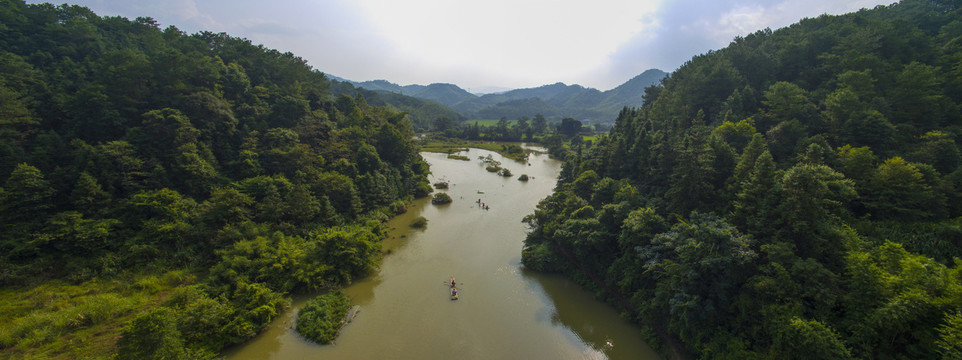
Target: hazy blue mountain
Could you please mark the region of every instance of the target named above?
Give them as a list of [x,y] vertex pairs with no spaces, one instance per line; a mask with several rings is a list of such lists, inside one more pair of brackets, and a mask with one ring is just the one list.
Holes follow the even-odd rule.
[[356,87],[377,91],[385,91],[428,100],[436,101],[442,104],[449,106],[459,102],[477,97],[477,95],[472,94],[454,84],[438,83],[427,85],[409,85],[403,86],[384,80],[375,80],[371,81],[360,82],[348,81]]
[[427,86],[411,85],[405,88],[404,94],[424,99],[432,100],[450,106],[457,103],[477,98],[477,95],[470,93],[454,84],[440,83],[435,83]]
[[[374,80],[372,81],[358,82],[348,81],[356,87],[364,88],[364,89],[377,91],[378,90],[391,92],[398,93],[405,93],[405,87],[385,80]],[[413,86],[419,86],[417,85],[410,85]]]
[[384,80],[357,82],[347,81],[357,87],[369,90],[389,92],[437,102],[458,111],[467,119],[498,119],[502,117],[513,119],[523,116],[531,117],[539,113],[552,120],[559,120],[564,117],[612,123],[624,106],[637,107],[642,104],[642,96],[646,87],[657,83],[668,74],[658,69],[650,69],[615,88],[604,92],[576,84],[568,85],[560,82],[533,88],[518,89],[481,95],[473,94],[453,84],[437,83],[429,85],[409,85],[403,86]]
[[480,96],[487,94],[493,94],[506,92],[514,89],[511,88],[501,87],[497,86],[482,86],[484,87],[469,88],[468,91],[475,95]]
[[500,119],[502,116],[510,119],[516,119],[524,116],[531,117],[535,114],[539,113],[543,115],[547,118],[552,118],[561,116],[561,108],[539,98],[534,98],[525,98],[505,101],[489,106],[483,108],[476,113],[476,118],[489,119]]
[[[582,97],[599,97],[602,93],[596,89],[586,88],[579,85],[568,85],[559,82],[554,84],[541,86],[536,88],[518,89],[496,94],[486,94],[473,101],[481,104],[492,105],[508,101],[538,98],[557,106],[564,107],[567,102],[572,99]],[[458,109],[458,104],[451,104],[456,109]]]

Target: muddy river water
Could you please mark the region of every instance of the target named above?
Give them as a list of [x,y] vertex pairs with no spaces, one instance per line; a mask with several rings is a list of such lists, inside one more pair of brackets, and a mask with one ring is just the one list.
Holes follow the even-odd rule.
[[[536,204],[552,192],[562,164],[541,153],[533,153],[527,163],[514,161],[485,150],[473,149],[459,154],[469,157],[470,161],[448,159],[445,154],[426,153],[422,154],[431,167],[431,182],[448,181],[451,187],[445,191],[455,200],[449,205],[434,206],[426,199],[417,200],[406,213],[389,221],[391,232],[383,247],[387,251],[379,270],[344,289],[360,310],[354,321],[343,329],[335,344],[322,346],[306,341],[292,329],[296,312],[310,297],[294,297],[293,305],[264,332],[248,343],[233,348],[224,354],[229,359],[631,359],[658,359],[640,335],[639,328],[622,319],[614,309],[595,299],[591,294],[565,278],[524,270],[519,261],[526,229],[521,219],[534,211]],[[487,171],[477,158],[490,155],[515,175],[506,178]],[[447,280],[453,276],[457,279],[460,300],[450,301]],[[428,226],[420,231],[408,225],[420,215],[428,219]],[[522,173],[532,178],[526,182],[517,180]],[[480,199],[490,209],[484,210],[476,203]]]

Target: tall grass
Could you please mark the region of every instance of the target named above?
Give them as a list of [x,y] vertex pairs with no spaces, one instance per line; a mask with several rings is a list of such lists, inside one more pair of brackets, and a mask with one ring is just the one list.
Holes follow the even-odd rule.
[[97,294],[71,299],[70,303],[39,310],[18,318],[0,328],[0,347],[6,348],[15,346],[23,348],[29,348],[50,342],[69,332],[94,325],[127,313],[141,304],[142,299],[111,294]]
[[127,322],[141,312],[160,302],[173,288],[196,281],[195,276],[188,271],[178,270],[156,275],[129,275],[109,280],[93,280],[79,284],[51,281],[33,287],[10,287],[0,289],[0,359],[41,359],[110,358],[116,341]]

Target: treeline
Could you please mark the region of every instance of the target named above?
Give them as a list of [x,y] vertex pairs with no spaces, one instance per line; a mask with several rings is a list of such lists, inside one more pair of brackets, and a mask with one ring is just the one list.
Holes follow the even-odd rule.
[[431,130],[434,122],[441,118],[456,122],[466,120],[462,114],[438,102],[414,97],[388,91],[378,90],[370,90],[352,85],[351,83],[331,80],[331,94],[346,95],[357,98],[362,98],[370,105],[386,107],[392,110],[406,112],[415,132],[426,132]]
[[345,284],[378,264],[383,220],[403,209],[404,199],[429,194],[428,166],[418,154],[411,123],[405,114],[346,96],[332,97],[328,80],[300,58],[221,33],[187,34],[172,26],[162,29],[150,18],[101,17],[80,6],[29,5],[16,0],[0,0],[0,267],[0,283],[5,286],[35,284],[52,278],[76,282],[135,271],[160,273],[169,269],[193,269],[203,276],[195,286],[178,289],[163,305],[133,321],[120,342],[121,358],[170,357],[212,358],[223,346],[248,339],[269,323],[290,292],[328,288]]
[[591,147],[576,147],[563,167],[556,192],[525,219],[531,227],[522,260],[530,268],[565,273],[599,292],[652,332],[667,353],[713,359],[850,359],[959,358],[962,354],[962,217],[962,172],[958,145],[962,131],[959,107],[962,100],[962,14],[957,1],[905,0],[900,3],[840,16],[819,16],[776,31],[764,30],[735,40],[726,48],[693,58],[658,85],[646,89],[644,107],[623,110],[610,134]]
[[513,124],[504,116],[493,125],[482,125],[477,122],[467,122],[457,123],[448,118],[443,117],[435,119],[432,129],[435,133],[430,137],[437,138],[452,138],[475,141],[499,141],[514,142],[529,141],[538,142],[546,146],[554,157],[562,160],[566,157],[565,143],[581,144],[583,140],[579,134],[586,129],[581,122],[571,118],[564,118],[560,123],[550,124],[543,115],[538,114],[532,119],[525,117],[519,117]]
[[551,133],[553,129],[543,115],[537,114],[534,118],[520,117],[513,123],[507,117],[503,117],[496,123],[492,125],[482,125],[477,122],[459,122],[447,117],[436,118],[432,123],[431,130],[446,137],[471,140],[506,141],[529,141],[538,136],[543,136]]

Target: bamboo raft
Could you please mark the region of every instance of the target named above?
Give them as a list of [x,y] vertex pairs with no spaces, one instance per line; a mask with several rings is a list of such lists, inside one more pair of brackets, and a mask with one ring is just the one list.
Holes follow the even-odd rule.
[[458,296],[455,279],[454,277],[451,277],[450,281],[451,299],[452,300],[458,300]]
[[360,305],[353,305],[349,310],[345,316],[341,321],[341,325],[338,329],[338,334],[347,324],[351,323],[360,311]]

